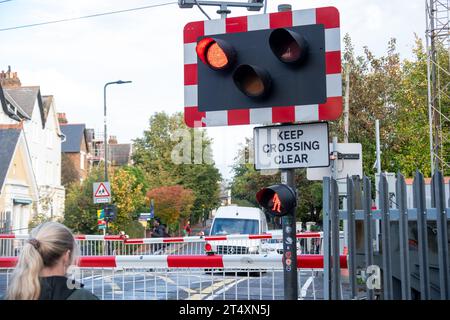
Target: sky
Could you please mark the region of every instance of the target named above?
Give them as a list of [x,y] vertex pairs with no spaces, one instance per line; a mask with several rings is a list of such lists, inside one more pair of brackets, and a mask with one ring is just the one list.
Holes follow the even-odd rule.
[[[105,83],[118,80],[132,80],[131,84],[109,86],[107,94],[108,131],[124,144],[142,136],[149,123],[150,116],[156,112],[164,111],[171,113],[183,111],[183,28],[186,23],[207,19],[198,8],[182,9],[175,3],[165,6],[93,18],[14,30],[0,31],[0,70],[6,70],[9,64],[13,71],[17,71],[23,85],[39,85],[43,95],[54,95],[57,112],[65,112],[70,123],[84,123],[89,127],[101,129],[103,125],[103,87]],[[389,38],[396,38],[398,50],[402,59],[413,59],[412,50],[416,34],[424,40],[425,24],[425,0],[290,0],[268,0],[268,13],[277,11],[277,5],[284,3],[292,4],[292,10],[329,6],[335,6],[340,11],[341,29],[341,40],[346,32],[350,34],[357,54],[362,54],[363,46],[367,46],[376,56],[385,55]],[[150,5],[177,2],[173,0],[13,0],[0,4],[0,29]],[[241,144],[252,135],[253,126],[207,127],[207,135],[213,139],[214,160],[224,178],[232,178],[230,168]],[[260,12],[250,12],[243,8],[232,8],[229,17],[264,13]],[[216,7],[203,7],[212,19],[219,19]]]

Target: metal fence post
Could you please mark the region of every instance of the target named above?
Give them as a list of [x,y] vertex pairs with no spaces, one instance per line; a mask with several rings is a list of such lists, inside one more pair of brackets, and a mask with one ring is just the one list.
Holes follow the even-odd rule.
[[390,225],[389,202],[389,197],[387,180],[385,174],[380,175],[379,190],[380,194],[379,197],[380,201],[381,219],[382,248],[383,268],[383,295],[385,300],[393,300],[393,291],[392,270],[391,261],[390,238]]
[[411,300],[410,268],[409,263],[409,250],[408,223],[407,197],[406,192],[406,185],[404,177],[400,172],[397,173],[396,190],[396,194],[397,206],[399,210],[399,234],[400,264],[401,280],[401,284],[402,300]]
[[333,300],[341,300],[340,283],[340,254],[339,250],[340,240],[340,231],[339,224],[340,220],[339,215],[339,196],[337,182],[333,177],[331,180],[331,209],[330,213],[331,219],[331,238],[332,260],[332,285],[331,296]]
[[417,213],[418,244],[419,267],[421,300],[426,300],[430,299],[429,265],[428,256],[428,241],[427,222],[426,218],[427,214],[426,210],[425,193],[425,186],[423,174],[416,170],[413,186],[414,192],[414,197],[416,205]]
[[440,292],[441,300],[445,300],[450,299],[450,285],[448,247],[447,222],[447,217],[445,205],[445,193],[443,177],[441,171],[436,171],[433,176],[433,185],[431,186],[434,191],[434,196],[436,212],[437,239],[438,249],[439,276],[440,286]]
[[[364,176],[363,181],[363,187],[364,197],[363,201],[364,219],[364,245],[365,257],[366,269],[373,264],[373,251],[372,228],[372,213],[371,209],[372,205],[371,188],[371,183],[370,179],[366,176]],[[374,300],[374,294],[373,289],[367,288],[367,300]]]
[[331,283],[330,270],[331,265],[330,256],[330,177],[324,177],[323,182],[323,236],[322,243],[324,260],[324,264],[323,277],[324,275],[323,284],[323,290],[324,300],[330,300],[330,287]]
[[357,299],[356,276],[356,254],[355,231],[355,193],[353,180],[347,176],[347,219],[348,229],[347,227],[348,235],[348,257],[349,277],[351,293],[351,299]]

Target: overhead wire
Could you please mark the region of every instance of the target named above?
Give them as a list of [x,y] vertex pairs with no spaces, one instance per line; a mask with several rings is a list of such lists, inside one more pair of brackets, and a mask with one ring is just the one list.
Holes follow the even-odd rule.
[[[91,18],[99,17],[109,15],[122,13],[141,10],[159,7],[175,4],[178,2],[170,2],[158,4],[126,9],[99,13],[82,16],[71,18],[62,19],[43,22],[31,24],[16,26],[14,27],[0,28],[0,31],[5,31],[12,30],[21,29],[40,26],[59,23],[72,21]],[[6,0],[9,1],[13,0]]]
[[212,19],[209,17],[209,16],[203,9],[200,5],[197,0],[194,0],[195,3],[201,12],[210,20]]

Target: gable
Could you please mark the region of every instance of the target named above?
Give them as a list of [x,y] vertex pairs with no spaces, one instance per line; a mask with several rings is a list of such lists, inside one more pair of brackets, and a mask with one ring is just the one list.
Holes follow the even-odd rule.
[[0,129],[0,145],[2,146],[0,149],[0,192],[2,189],[7,176],[8,171],[14,155],[21,131],[20,129]]
[[65,153],[79,153],[83,144],[86,146],[85,133],[85,124],[61,124],[60,127],[62,133],[65,137],[65,141],[61,144],[61,151]]
[[4,184],[14,183],[15,184],[21,184],[29,187],[28,195],[35,200],[37,199],[38,190],[27,146],[23,135],[20,135],[17,143],[16,148],[10,163],[7,174]]
[[3,89],[5,93],[6,99],[11,102],[14,101],[15,104],[19,106],[28,117],[30,120],[37,111],[34,109],[38,109],[39,116],[42,124],[42,128],[45,128],[46,116],[43,103],[42,98],[40,91],[40,87],[36,86],[22,86],[24,87],[5,88]]

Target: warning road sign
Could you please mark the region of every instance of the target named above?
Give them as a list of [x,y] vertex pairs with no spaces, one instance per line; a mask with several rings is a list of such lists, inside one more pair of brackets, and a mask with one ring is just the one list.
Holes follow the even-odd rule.
[[109,182],[100,182],[96,183],[93,183],[93,198],[94,204],[101,203],[110,203],[111,201],[111,195],[110,186]]

